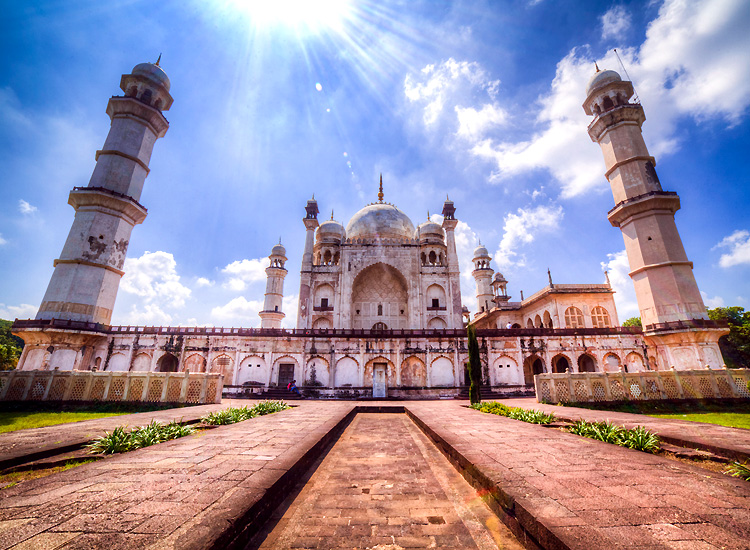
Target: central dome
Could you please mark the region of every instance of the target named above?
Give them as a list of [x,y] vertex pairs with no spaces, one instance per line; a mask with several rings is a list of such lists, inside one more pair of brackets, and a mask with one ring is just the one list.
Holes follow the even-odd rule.
[[375,203],[364,207],[353,216],[346,227],[346,237],[350,239],[414,239],[415,227],[409,217],[393,205],[384,203]]

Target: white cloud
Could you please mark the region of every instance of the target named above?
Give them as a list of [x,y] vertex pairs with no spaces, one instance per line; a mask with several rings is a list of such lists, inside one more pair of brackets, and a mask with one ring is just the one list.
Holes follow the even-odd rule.
[[7,320],[34,318],[39,307],[28,304],[21,304],[17,306],[12,306],[0,303],[0,318]]
[[[736,125],[747,113],[750,102],[750,67],[746,52],[750,51],[750,2],[743,0],[711,0],[703,2],[685,2],[681,0],[665,0],[656,18],[649,24],[644,42],[637,48],[618,48],[648,117],[643,130],[650,153],[658,157],[674,151],[681,145],[675,128],[680,119],[691,117],[699,122],[712,118],[719,118]],[[559,62],[548,92],[539,97],[531,112],[498,105],[493,96],[493,106],[501,112],[519,112],[516,119],[503,120],[504,127],[528,127],[527,120],[532,120],[531,135],[527,137],[506,132],[502,135],[486,136],[476,133],[468,140],[468,129],[460,136],[461,156],[467,150],[495,166],[488,181],[500,184],[509,177],[537,170],[547,170],[560,186],[562,198],[570,198],[597,189],[604,193],[608,190],[602,156],[587,134],[586,128],[591,120],[582,110],[586,84],[594,72],[594,59],[587,45],[573,49]],[[407,79],[406,93],[410,100],[423,102],[425,125],[436,120],[451,95],[446,92],[449,70],[430,65],[423,71],[429,78],[418,87]],[[487,102],[464,92],[455,104],[479,113]],[[610,51],[598,60],[599,67],[620,70],[616,55]],[[489,81],[490,77],[478,64],[463,62],[480,80]],[[628,17],[616,19],[617,7],[602,19],[621,23]]]
[[729,252],[722,254],[719,261],[719,265],[724,268],[732,267],[737,265],[750,264],[750,232],[746,230],[738,230],[721,240],[714,248],[724,248],[729,250]]
[[614,6],[601,17],[602,29],[602,39],[613,38],[617,38],[629,29],[631,25],[631,16],[623,6]]
[[146,252],[139,258],[127,258],[124,267],[125,274],[122,279],[120,287],[123,292],[134,294],[143,298],[142,302],[139,306],[133,305],[131,310],[128,314],[127,321],[132,324],[169,324],[172,320],[172,316],[165,310],[182,308],[191,294],[191,290],[182,284],[176,270],[177,264],[172,254],[161,251],[155,252]]
[[608,276],[612,287],[615,292],[614,297],[615,303],[620,324],[632,317],[639,317],[640,313],[637,303],[634,286],[632,280],[629,275],[630,268],[626,252],[627,251],[623,250],[616,253],[606,255],[609,261],[601,262],[602,268],[608,271]]
[[38,210],[37,207],[32,205],[28,202],[20,198],[19,203],[19,210],[22,214],[27,215],[32,214]]
[[4,238],[2,236],[2,234],[0,234],[0,246],[7,244],[9,242]]
[[266,275],[265,270],[268,265],[268,258],[261,258],[259,259],[245,259],[232,262],[222,269],[222,273],[226,274],[230,277],[222,286],[227,289],[233,291],[242,291],[250,284],[266,280]]
[[282,328],[296,328],[299,299],[298,294],[287,296],[283,296],[282,310],[285,314],[285,318],[282,321]]
[[217,325],[241,327],[260,327],[260,318],[258,314],[262,309],[264,302],[255,300],[249,301],[243,296],[237,296],[223,306],[218,306],[211,309],[211,320],[215,320]]
[[[450,58],[439,64],[426,65],[418,75],[407,74],[404,83],[404,91],[406,98],[423,110],[422,121],[427,128],[436,126],[436,122],[447,113],[461,115],[456,107],[469,101],[472,105],[478,102],[485,103],[488,99],[494,102],[499,86],[499,80],[491,80],[484,69],[476,62],[457,61]],[[481,110],[490,109],[484,113],[494,112],[491,116],[505,118],[499,114],[503,111],[493,104],[485,104]],[[471,113],[463,113],[464,118],[472,118]],[[471,110],[478,112],[472,106]]]
[[519,208],[516,213],[508,213],[504,219],[503,236],[495,256],[496,263],[501,270],[511,265],[524,266],[526,261],[525,255],[516,251],[520,246],[529,244],[534,241],[537,235],[553,231],[559,227],[559,223],[563,216],[563,210],[561,206],[551,205],[547,206],[542,205],[532,208]]
[[504,124],[507,119],[507,112],[494,104],[484,104],[480,110],[470,107],[465,108],[458,106],[455,107],[459,125],[457,135],[468,140],[476,140],[484,136],[489,129]]
[[204,277],[199,277],[196,282],[196,287],[210,287],[214,286],[215,282],[208,279]]
[[718,296],[714,296],[713,298],[709,297],[707,293],[703,291],[700,291],[703,300],[706,307],[711,309],[719,307],[724,307],[725,303],[722,297]]

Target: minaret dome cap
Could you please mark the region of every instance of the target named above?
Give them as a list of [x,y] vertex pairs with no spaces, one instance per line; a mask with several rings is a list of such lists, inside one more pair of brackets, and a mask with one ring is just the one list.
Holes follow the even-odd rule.
[[487,248],[480,244],[474,251],[474,258],[477,258],[490,257],[489,253],[487,249]]
[[606,70],[602,71],[599,71],[594,74],[587,85],[586,94],[588,97],[594,91],[607,85],[616,82],[621,82],[622,80],[621,76],[616,72],[612,70]]
[[271,254],[273,256],[281,256],[285,257],[286,251],[284,246],[280,244],[276,244],[272,249]]
[[142,76],[156,83],[161,84],[168,92],[170,88],[170,81],[164,70],[157,64],[145,62],[137,65],[133,68],[132,73],[134,75]]

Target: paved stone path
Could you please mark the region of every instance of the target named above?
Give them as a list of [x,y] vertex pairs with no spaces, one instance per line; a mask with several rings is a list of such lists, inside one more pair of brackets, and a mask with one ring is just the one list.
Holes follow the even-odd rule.
[[228,535],[238,535],[237,523],[249,521],[261,511],[256,507],[270,489],[326,434],[355,407],[352,402],[308,403],[302,406],[112,457],[40,479],[25,482],[0,492],[0,549],[105,548],[109,550],[137,548],[225,548]]
[[112,431],[115,427],[127,424],[132,427],[146,425],[153,419],[165,423],[175,420],[188,422],[195,421],[209,412],[219,410],[232,405],[256,404],[256,401],[238,400],[224,400],[222,404],[202,405],[94,419],[59,425],[0,433],[0,470],[26,461],[36,456],[44,456],[77,448],[108,431]]
[[282,550],[292,548],[369,548],[388,549],[445,547],[483,550],[501,548],[519,550],[523,548],[477,496],[476,492],[456,471],[417,427],[404,414],[382,413],[364,413],[357,416],[282,516],[282,510],[275,516],[276,524],[272,531],[260,534],[247,548],[266,550]]
[[544,548],[607,549],[631,548],[714,549],[750,549],[750,483],[720,474],[715,474],[691,465],[546,428],[472,410],[457,403],[410,402],[406,409],[445,447],[462,469],[475,479],[475,485],[493,492],[509,515],[506,519],[515,532],[524,531]]
[[[243,540],[244,527],[255,527],[290,490],[325,445],[342,430],[358,405],[372,406],[378,403],[300,401],[296,408],[99,461],[0,491],[0,549],[117,548],[227,548],[232,539]],[[667,459],[468,409],[464,401],[386,402],[380,405],[402,407],[443,449],[474,486],[491,495],[506,524],[527,547],[616,550],[621,548],[750,549],[750,483]],[[396,432],[378,452],[386,452],[408,437]],[[411,450],[420,448],[412,434]],[[56,427],[63,434],[68,427]]]
[[592,410],[582,408],[551,405],[538,403],[534,397],[499,400],[506,405],[540,410],[553,413],[559,418],[569,420],[608,421],[630,428],[638,425],[642,425],[657,434],[666,442],[683,446],[688,445],[714,452],[723,456],[744,461],[750,461],[750,430],[722,426],[711,424],[671,419],[656,418],[643,415],[616,412]]

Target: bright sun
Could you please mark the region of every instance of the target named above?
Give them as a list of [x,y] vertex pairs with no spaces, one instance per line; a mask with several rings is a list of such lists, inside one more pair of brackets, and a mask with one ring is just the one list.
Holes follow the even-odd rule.
[[296,27],[306,27],[312,30],[320,30],[325,27],[336,27],[347,18],[350,6],[349,0],[227,0],[228,4],[239,12],[250,17],[255,26],[284,25]]

